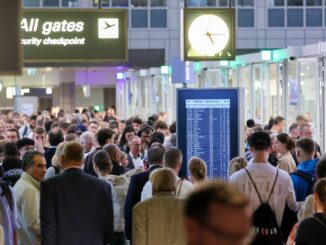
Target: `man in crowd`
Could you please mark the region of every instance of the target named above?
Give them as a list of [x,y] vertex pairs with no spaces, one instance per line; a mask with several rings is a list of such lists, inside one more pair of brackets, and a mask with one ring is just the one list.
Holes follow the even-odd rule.
[[23,159],[24,155],[28,152],[34,150],[34,144],[35,144],[34,140],[27,138],[24,138],[20,139],[17,143],[17,147],[19,152],[20,158],[21,159]]
[[140,137],[136,136],[134,136],[129,140],[128,144],[130,148],[130,150],[128,154],[128,162],[129,160],[128,168],[131,169],[137,168],[139,167],[143,167],[143,162],[142,157],[140,153],[141,149],[141,141]]
[[64,137],[62,131],[62,130],[57,127],[55,127],[51,129],[48,135],[49,142],[50,146],[44,154],[45,158],[46,158],[47,168],[51,167],[52,163],[52,158],[54,155],[57,147],[60,143],[64,141]]
[[142,121],[139,117],[135,117],[135,119],[134,117],[131,124],[135,132],[135,134],[137,134],[139,130],[142,123]]
[[275,136],[280,133],[282,133],[284,129],[285,121],[283,117],[279,116],[278,116],[274,118],[273,121],[272,125],[271,130]]
[[290,136],[294,141],[300,137],[299,128],[299,124],[295,123],[294,123],[290,125],[289,130],[289,134]]
[[112,203],[111,188],[109,184],[85,173],[81,169],[83,158],[83,148],[78,142],[72,141],[65,144],[61,158],[61,162],[63,170],[61,174],[46,180],[41,184],[41,209],[40,211],[42,244],[47,245],[67,244],[72,245],[102,245],[111,243],[113,232],[113,208]]
[[249,207],[249,201],[242,192],[230,185],[220,182],[214,181],[212,182],[206,182],[194,190],[187,198],[185,208],[185,219],[187,239],[189,245],[208,245],[217,244],[221,245],[236,244],[249,244],[252,229],[251,224],[251,215]]
[[17,129],[8,129],[6,133],[7,139],[11,142],[17,142],[19,139],[19,133]]
[[21,138],[25,137],[29,137],[28,136],[36,126],[36,121],[37,117],[36,115],[32,115],[30,118],[26,118],[25,121],[26,121],[24,126],[22,126],[19,130],[19,134]]
[[141,200],[141,193],[145,184],[148,180],[151,172],[156,169],[162,167],[164,152],[164,147],[160,145],[155,145],[148,150],[148,161],[150,165],[149,170],[135,175],[131,177],[128,191],[126,199],[124,208],[125,222],[125,228],[126,236],[131,242],[132,238],[132,210],[135,205]]
[[88,126],[87,130],[95,134],[96,134],[98,130],[98,126],[99,126],[97,122],[95,121],[90,121],[88,125]]
[[33,131],[33,137],[32,137],[35,143],[35,149],[43,153],[48,149],[45,146],[46,136],[46,132],[44,128],[42,127],[36,127]]
[[43,154],[37,151],[30,151],[24,155],[23,160],[23,168],[25,172],[22,173],[21,178],[17,182],[14,187],[14,192],[16,201],[16,205],[18,214],[18,220],[20,227],[18,231],[18,238],[19,244],[30,244],[37,245],[41,244],[39,210],[40,212],[40,183],[44,178],[46,171],[46,162]]

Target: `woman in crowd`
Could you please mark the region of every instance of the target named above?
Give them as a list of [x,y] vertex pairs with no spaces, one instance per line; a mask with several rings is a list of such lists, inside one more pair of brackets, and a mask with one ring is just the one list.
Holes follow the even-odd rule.
[[196,184],[199,182],[206,180],[207,176],[207,169],[206,164],[201,158],[197,157],[193,157],[189,160],[188,167],[192,184]]
[[281,133],[276,136],[276,140],[275,145],[276,147],[276,151],[279,156],[278,166],[279,168],[284,170],[290,174],[296,170],[296,165],[295,161],[292,156],[291,152],[295,147],[294,141],[291,139],[289,135],[285,133]]
[[135,137],[135,132],[132,126],[131,125],[127,125],[124,130],[122,134],[119,146],[121,150],[127,153],[128,154],[130,150],[128,146],[128,142],[134,135]]
[[230,162],[228,170],[228,177],[229,177],[234,173],[244,168],[248,165],[248,163],[246,159],[242,157],[237,157],[233,158]]
[[63,142],[58,145],[55,153],[53,157],[51,163],[52,161],[52,166],[48,168],[45,175],[45,179],[49,178],[58,174],[61,172],[61,156],[63,152],[64,147],[66,143],[67,142]]

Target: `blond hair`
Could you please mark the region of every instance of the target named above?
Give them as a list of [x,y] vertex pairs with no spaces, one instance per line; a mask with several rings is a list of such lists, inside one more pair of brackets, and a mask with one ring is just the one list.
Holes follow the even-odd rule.
[[236,157],[232,159],[229,164],[228,171],[228,175],[229,177],[234,173],[246,167],[248,163],[246,159],[242,157]]
[[152,181],[152,189],[153,195],[159,192],[175,192],[177,183],[175,174],[173,172],[170,168],[160,168],[152,172],[150,179],[151,183]]
[[201,158],[197,157],[193,157],[189,160],[188,167],[189,171],[192,178],[193,178],[197,181],[201,181],[206,179],[207,173],[207,169],[206,164]]
[[66,143],[67,142],[62,142],[57,146],[56,151],[53,157],[52,156],[52,160],[51,163],[53,167],[55,167],[60,168],[61,166],[61,155],[63,154],[63,150]]

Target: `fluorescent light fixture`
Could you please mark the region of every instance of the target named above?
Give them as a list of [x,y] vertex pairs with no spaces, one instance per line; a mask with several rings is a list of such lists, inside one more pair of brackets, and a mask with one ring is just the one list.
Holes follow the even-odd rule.
[[52,88],[46,88],[46,93],[47,95],[51,95],[52,93]]
[[120,80],[124,79],[124,73],[118,72],[116,77],[117,77],[118,80]]
[[84,85],[83,88],[83,93],[84,97],[90,97],[91,96],[90,85]]
[[0,82],[0,92],[2,92],[3,88],[3,84],[1,80]]
[[161,74],[169,74],[170,72],[169,66],[161,66]]
[[261,53],[261,59],[264,61],[268,61],[272,59],[272,51],[268,50],[262,50]]
[[220,66],[228,66],[229,64],[229,62],[227,61],[222,60],[221,62],[220,60]]
[[27,68],[27,75],[30,76],[35,76],[37,73],[37,68]]
[[14,95],[15,91],[15,88],[13,87],[7,87],[6,90],[6,98],[8,99],[12,99]]

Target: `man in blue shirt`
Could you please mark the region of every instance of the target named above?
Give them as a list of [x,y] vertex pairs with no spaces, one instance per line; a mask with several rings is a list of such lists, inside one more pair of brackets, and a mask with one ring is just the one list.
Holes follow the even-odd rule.
[[314,159],[315,149],[315,144],[313,140],[309,138],[301,138],[296,141],[296,156],[299,163],[297,170],[291,174],[291,178],[294,186],[296,197],[297,202],[304,201],[306,197],[310,194],[313,185],[316,179],[316,175],[315,172],[318,159]]

